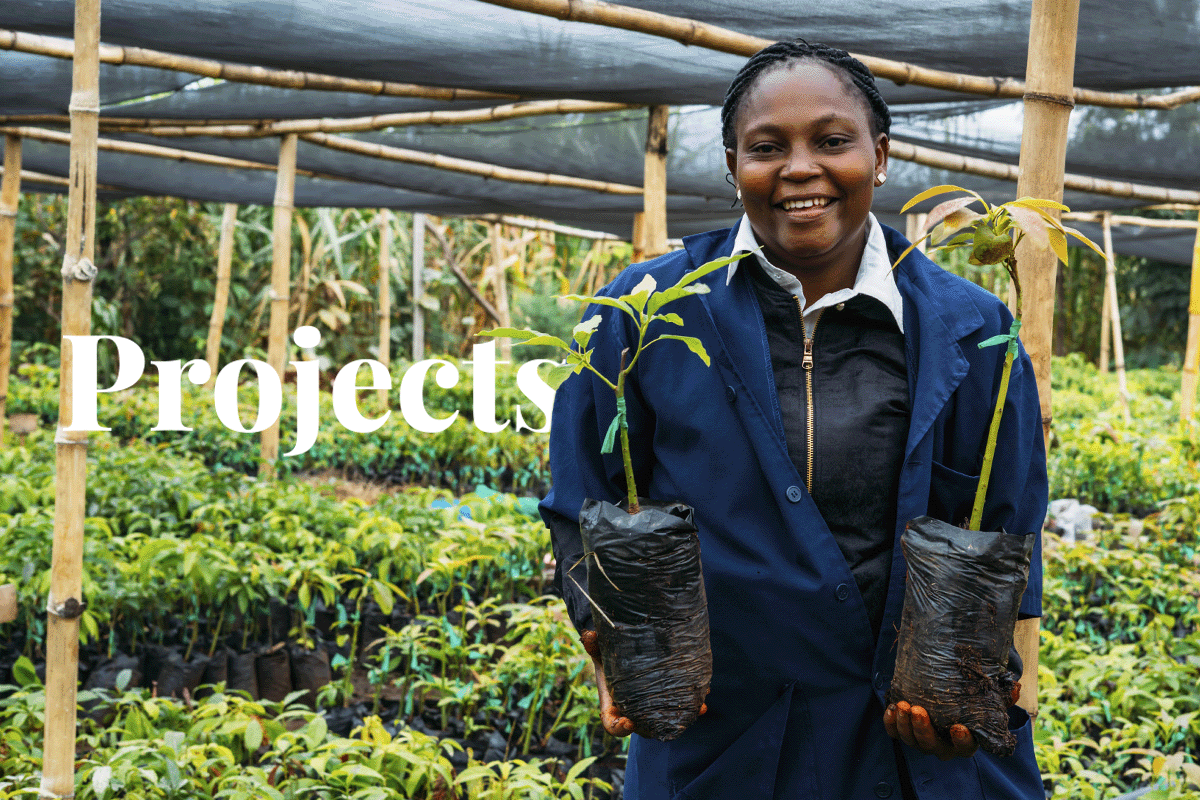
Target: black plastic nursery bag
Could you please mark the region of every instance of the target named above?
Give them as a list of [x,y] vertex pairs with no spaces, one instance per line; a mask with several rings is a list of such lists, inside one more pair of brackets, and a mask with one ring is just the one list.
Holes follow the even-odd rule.
[[708,613],[701,566],[699,541],[690,506],[641,500],[641,510],[633,516],[610,502],[585,500],[579,518],[588,565],[588,592],[594,605],[594,619],[607,683],[616,707],[635,724],[637,734],[666,741],[675,738],[697,719],[711,680],[712,666]]
[[999,756],[1011,755],[1017,742],[1008,729],[1008,708],[1017,677],[1007,667],[1018,609],[1028,578],[1034,536],[966,530],[927,516],[910,521],[900,540],[907,566],[907,584],[898,640],[896,671],[889,695],[889,702],[905,701],[926,708],[936,730],[944,736],[956,722],[967,726],[982,749]]

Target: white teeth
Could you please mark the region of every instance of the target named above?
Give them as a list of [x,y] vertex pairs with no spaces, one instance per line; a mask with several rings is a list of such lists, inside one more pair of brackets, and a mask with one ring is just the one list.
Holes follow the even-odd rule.
[[816,207],[826,207],[830,202],[829,198],[811,198],[809,199],[790,201],[785,201],[781,206],[786,210],[792,210]]

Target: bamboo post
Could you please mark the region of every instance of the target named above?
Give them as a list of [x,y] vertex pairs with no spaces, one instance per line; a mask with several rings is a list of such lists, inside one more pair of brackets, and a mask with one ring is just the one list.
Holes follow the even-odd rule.
[[210,377],[205,388],[211,388],[215,383],[218,367],[220,344],[227,307],[231,273],[232,256],[237,208],[237,204],[227,203],[224,207],[218,252],[216,285],[214,293],[214,300],[206,346],[206,360],[210,370]]
[[8,623],[14,621],[18,614],[18,598],[15,584],[8,584],[0,585],[0,624]]
[[413,213],[412,280],[413,322],[412,343],[412,360],[415,362],[423,359],[425,351],[425,328],[424,309],[421,303],[424,293],[425,245],[426,216],[423,212]]
[[[72,346],[63,339],[60,364],[59,424],[56,439],[55,514],[50,589],[47,601],[45,725],[41,798],[74,798],[74,776],[80,616],[83,612],[82,572],[88,433],[66,430],[73,418]],[[99,109],[99,66],[100,0],[77,0],[75,7],[75,49],[70,107],[71,115],[70,182],[64,252],[61,327],[62,335],[90,335],[95,245],[97,146]]]
[[666,163],[668,143],[669,106],[658,105],[649,107],[645,154],[643,193],[643,216],[644,258],[653,258],[668,252],[667,237],[667,210]]
[[[273,219],[273,253],[268,344],[268,362],[283,382],[284,364],[287,346],[290,287],[291,238],[297,143],[297,135],[290,134],[282,137],[279,157]],[[262,432],[260,469],[267,477],[274,477],[279,441],[279,419]]]
[[1181,386],[1181,422],[1185,425],[1190,424],[1194,413],[1198,372],[1200,368],[1200,216],[1198,216],[1198,225],[1193,253],[1190,292],[1188,331]]
[[[492,284],[496,301],[496,309],[500,317],[500,327],[511,327],[511,314],[507,296],[506,257],[500,223],[488,223],[490,244],[492,253],[492,261],[480,289],[489,282]],[[511,340],[503,337],[500,341],[500,355],[502,360],[511,361]]]
[[1106,261],[1106,285],[1104,294],[1109,304],[1110,325],[1115,366],[1118,378],[1120,398],[1126,423],[1130,422],[1131,418],[1124,360],[1123,340],[1115,275],[1115,256],[1112,243],[1111,226],[1111,215],[1106,211],[1102,217],[1104,246]]
[[6,405],[11,364],[14,300],[13,267],[16,218],[19,206],[22,158],[20,137],[8,134],[5,138],[4,171],[0,184],[0,447],[3,447],[3,436],[7,419]]
[[[393,245],[392,219],[390,209],[381,209],[378,215],[380,230],[378,292],[379,297],[378,304],[379,328],[378,360],[385,365],[390,365],[390,339],[391,291],[390,280],[392,269],[391,253]],[[378,401],[381,408],[387,408],[389,390],[381,387],[378,391]]]
[[632,261],[636,263],[645,260],[646,256],[645,225],[645,216],[644,212],[637,212],[634,216],[631,235],[632,253]]
[[[927,214],[921,213],[910,213],[905,215],[906,223],[906,237],[910,243],[917,242],[922,237],[927,217]],[[927,253],[928,240],[922,240],[916,245],[916,249],[923,253]]]
[[1111,339],[1111,308],[1112,300],[1110,299],[1108,273],[1113,266],[1106,256],[1105,263],[1105,277],[1103,283],[1101,317],[1101,323],[1100,346],[1098,362],[1098,371],[1102,374],[1107,374],[1109,367],[1109,355]]
[[[1072,89],[1078,22],[1079,0],[1033,0],[1032,4],[1024,100],[1024,118],[1017,194],[1061,201],[1063,193],[1069,115],[1074,104]],[[1039,392],[1044,439],[1048,444],[1052,422],[1050,372],[1057,263],[1054,253],[1041,250],[1024,240],[1017,254],[1024,297],[1023,320],[1024,343],[1032,361]],[[1023,688],[1020,703],[1033,717],[1037,714],[1038,619],[1021,620],[1015,635],[1024,664]]]

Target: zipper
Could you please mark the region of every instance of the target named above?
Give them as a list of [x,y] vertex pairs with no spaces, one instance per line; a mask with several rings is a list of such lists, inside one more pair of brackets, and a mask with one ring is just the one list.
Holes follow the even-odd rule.
[[812,486],[814,467],[814,439],[815,433],[813,387],[813,347],[816,328],[824,309],[817,312],[810,332],[805,323],[800,298],[796,295],[795,300],[800,317],[803,341],[803,354],[802,367],[805,372],[807,414],[806,419],[807,448],[806,453],[806,472],[805,481],[808,492],[812,495]]

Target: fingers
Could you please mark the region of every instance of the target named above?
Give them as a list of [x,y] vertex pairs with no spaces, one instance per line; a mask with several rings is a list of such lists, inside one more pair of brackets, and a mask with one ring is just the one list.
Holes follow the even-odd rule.
[[1011,692],[1008,704],[1010,707],[1017,704],[1020,698],[1021,692],[1021,685],[1018,681],[1014,686]]
[[634,725],[632,721],[621,715],[616,706],[610,702],[602,706],[601,711],[602,723],[607,733],[618,738],[630,735],[634,729]]
[[602,724],[606,732],[615,737],[624,737],[630,735],[634,729],[634,725],[632,721],[622,715],[617,707],[612,701],[607,685],[602,663],[599,656],[599,649],[596,639],[596,631],[584,631],[579,638],[592,658],[595,670]]
[[938,735],[926,710],[920,706],[913,706],[903,700],[888,706],[884,713],[884,723],[887,734],[911,747],[945,760],[973,755],[977,747],[972,734],[963,724],[951,725],[948,740]]
[[596,631],[592,630],[586,630],[580,633],[580,640],[583,645],[586,652],[595,659],[600,658],[600,651]]

